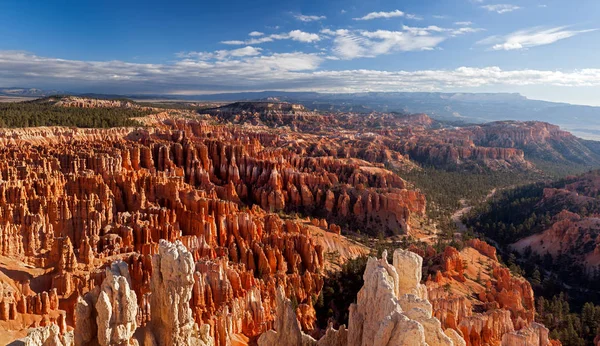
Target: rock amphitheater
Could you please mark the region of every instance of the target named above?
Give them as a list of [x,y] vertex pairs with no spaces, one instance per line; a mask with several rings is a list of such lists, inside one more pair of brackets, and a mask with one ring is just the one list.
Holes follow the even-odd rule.
[[[476,159],[508,165],[527,166],[518,149],[464,147],[441,154],[446,145],[418,146],[419,140],[401,143],[389,139],[406,133],[367,134],[359,131],[324,136],[318,132],[324,121],[296,106],[294,116],[282,116],[278,108],[269,113],[269,121],[280,122],[285,130],[275,130],[259,123],[253,126],[230,114],[210,120],[160,114],[144,119],[148,127],[104,129],[35,128],[0,130],[0,329],[5,330],[0,341],[12,345],[216,345],[220,346],[251,345],[474,345],[549,345],[548,330],[534,322],[533,291],[525,280],[511,277],[509,271],[498,263],[494,247],[475,240],[461,251],[446,247],[438,273],[422,280],[423,250],[395,250],[390,264],[385,252],[381,259],[369,257],[363,277],[365,282],[349,312],[348,326],[318,328],[315,306],[329,271],[337,268],[326,255],[336,252],[342,260],[368,254],[370,250],[340,235],[348,227],[377,230],[385,234],[411,233],[415,218],[425,217],[426,198],[384,165],[411,165],[408,156],[427,155],[431,160]],[[462,264],[475,258],[494,266],[484,286],[464,277],[465,271],[476,270]],[[429,126],[427,116],[406,120],[417,126]],[[313,126],[312,131],[288,131]]]

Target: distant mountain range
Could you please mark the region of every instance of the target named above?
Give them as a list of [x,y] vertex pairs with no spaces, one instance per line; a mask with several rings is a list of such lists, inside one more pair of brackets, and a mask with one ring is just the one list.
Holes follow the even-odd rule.
[[544,121],[558,125],[582,138],[600,140],[600,107],[585,106],[534,100],[529,99],[517,93],[467,93],[391,92],[383,93],[379,92],[334,94],[306,92],[287,92],[268,91],[264,92],[188,96],[183,98],[195,100],[230,101],[275,99],[300,103],[309,109],[356,112],[380,111],[384,112],[425,113],[435,119],[461,123],[481,123],[501,120]]
[[60,94],[64,94],[65,92],[54,90],[45,90],[33,88],[25,88],[14,87],[10,88],[0,88],[0,96],[23,97],[43,97]]
[[[201,95],[126,95],[76,94],[82,96],[105,98],[119,98],[126,97],[138,100],[159,99],[202,101],[223,101],[278,100],[299,103],[310,109],[325,111],[360,112],[368,113],[374,111],[386,112],[425,113],[435,119],[459,123],[482,123],[501,120],[512,120],[527,121],[531,120],[544,121],[558,125],[580,137],[588,139],[600,140],[600,107],[585,106],[534,100],[529,99],[517,93],[444,93],[422,92],[375,92],[334,94],[330,93],[265,91]],[[60,91],[25,88],[0,88],[0,95],[13,96],[41,97],[65,93]]]

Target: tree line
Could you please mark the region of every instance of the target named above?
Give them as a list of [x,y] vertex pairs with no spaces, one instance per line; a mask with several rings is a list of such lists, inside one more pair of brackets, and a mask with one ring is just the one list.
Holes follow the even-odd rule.
[[102,128],[136,126],[142,126],[142,124],[130,118],[146,116],[150,111],[131,108],[86,108],[64,107],[55,106],[50,103],[46,103],[34,101],[29,102],[9,103],[0,103],[0,127],[7,128],[46,126],[62,126],[86,128]]

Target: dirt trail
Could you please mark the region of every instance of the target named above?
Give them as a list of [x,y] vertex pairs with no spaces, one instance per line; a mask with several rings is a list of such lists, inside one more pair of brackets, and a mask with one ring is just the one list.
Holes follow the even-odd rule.
[[[462,216],[469,212],[474,206],[467,205],[465,199],[461,199],[460,202],[463,207],[455,212],[451,217],[452,220],[456,225],[458,229],[461,233],[466,232],[467,228],[461,220]],[[482,203],[484,203],[494,196],[498,189],[494,188],[488,193]]]

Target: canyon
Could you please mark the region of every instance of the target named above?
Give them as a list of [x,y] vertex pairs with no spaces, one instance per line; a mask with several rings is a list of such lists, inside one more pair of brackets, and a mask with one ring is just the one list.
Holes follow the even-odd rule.
[[556,148],[573,143],[569,134],[543,123],[497,124],[457,128],[441,125],[425,115],[317,113],[298,105],[268,102],[240,103],[198,111],[144,107],[129,102],[70,98],[57,101],[56,107],[141,107],[152,114],[136,120],[145,126],[102,129],[55,127],[0,129],[0,328],[10,332],[0,337],[6,344],[20,338],[25,345],[269,345],[273,344],[308,345],[492,345],[557,345],[544,326],[536,323],[533,290],[526,280],[514,276],[498,260],[494,246],[471,239],[461,251],[449,246],[436,252],[427,244],[367,259],[363,275],[364,284],[350,310],[348,326],[318,326],[315,306],[321,297],[325,277],[353,259],[373,253],[349,234],[403,238],[420,231],[427,211],[427,196],[397,173],[429,164],[469,169],[536,171],[527,155],[531,141],[549,143],[538,150],[558,156]]
[[541,256],[547,254],[555,258],[562,256],[569,256],[572,260],[581,264],[588,276],[594,276],[600,261],[600,220],[598,216],[598,196],[600,196],[600,177],[597,170],[577,177],[569,177],[564,180],[549,184],[540,189],[536,197],[535,206],[538,213],[546,213],[547,217],[534,234],[526,236],[511,244],[511,248],[521,253],[531,251]]

